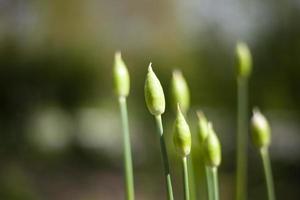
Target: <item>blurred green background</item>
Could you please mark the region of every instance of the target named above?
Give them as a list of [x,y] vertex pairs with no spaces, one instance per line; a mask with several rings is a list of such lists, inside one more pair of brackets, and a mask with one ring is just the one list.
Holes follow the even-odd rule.
[[[167,98],[167,110],[163,117],[171,160],[171,172],[173,176],[176,200],[182,198],[180,163],[174,152],[171,136],[174,114],[169,102],[169,88],[172,69],[177,68],[181,69],[191,88],[192,107],[188,115],[190,124],[195,134],[195,110],[202,109],[213,123],[223,145],[223,160],[220,170],[220,186],[222,199],[233,199],[235,174],[236,94],[236,80],[234,66],[234,49],[237,41],[242,40],[249,44],[254,58],[254,68],[250,83],[250,106],[259,106],[269,119],[273,130],[271,154],[277,199],[299,199],[300,193],[300,124],[300,2],[296,0],[277,1],[219,0],[162,1],[154,0],[87,0],[83,1],[51,0],[0,0],[0,200],[67,200],[123,199],[122,144],[121,125],[117,100],[112,89],[112,67],[115,50],[120,50],[131,74],[131,93],[128,100],[130,126],[132,137],[136,192],[138,200],[165,199],[164,181],[155,124],[145,105],[143,89],[148,63],[153,62],[153,68],[162,82]],[[263,171],[259,157],[253,146],[249,143],[248,199],[266,199]],[[197,191],[202,197],[205,192],[201,182]]]

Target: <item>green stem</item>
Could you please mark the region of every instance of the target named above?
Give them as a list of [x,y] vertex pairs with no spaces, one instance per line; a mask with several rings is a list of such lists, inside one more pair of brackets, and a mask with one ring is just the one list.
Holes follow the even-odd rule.
[[189,159],[187,161],[188,169],[189,173],[189,177],[190,193],[190,198],[191,200],[195,200],[197,199],[196,184],[195,174],[194,167],[193,149],[192,148],[191,153]]
[[172,186],[170,173],[169,166],[168,158],[165,141],[163,131],[163,129],[161,115],[157,115],[156,117],[155,115],[157,129],[160,139],[160,145],[162,157],[164,169],[165,177],[166,181],[166,185],[168,200],[172,200],[174,199],[173,195],[173,191]]
[[[196,179],[195,177],[196,175],[194,168],[194,157],[193,144],[190,155],[188,160],[187,158],[187,163],[189,174],[188,172],[189,178],[189,187],[190,199],[193,200],[197,200]],[[183,116],[187,117],[187,111],[182,113],[185,115]]]
[[238,106],[237,110],[238,114],[237,119],[237,163],[236,196],[236,200],[246,200],[247,196],[247,145],[248,141],[247,137],[248,133],[247,119],[248,111],[248,79],[244,77],[238,77],[238,83],[237,81],[238,89]]
[[208,198],[209,200],[213,200],[213,185],[212,185],[213,183],[212,176],[210,168],[211,167],[205,166],[205,170],[207,182]]
[[189,200],[190,198],[189,182],[188,166],[187,165],[187,157],[183,157],[183,170],[184,186],[184,200]]
[[213,185],[213,200],[219,200],[219,191],[218,180],[218,176],[217,167],[213,167],[215,168],[210,168],[212,175],[213,179],[212,177]]
[[270,159],[269,155],[268,148],[262,148],[260,151],[261,156],[263,164],[265,176],[267,189],[268,191],[268,199],[271,200],[275,200],[274,184],[273,179],[271,166]]
[[134,200],[134,187],[133,170],[132,163],[131,148],[129,131],[128,116],[127,110],[126,97],[119,97],[119,102],[121,114],[123,131],[123,135],[124,161],[125,180],[126,194],[126,200]]

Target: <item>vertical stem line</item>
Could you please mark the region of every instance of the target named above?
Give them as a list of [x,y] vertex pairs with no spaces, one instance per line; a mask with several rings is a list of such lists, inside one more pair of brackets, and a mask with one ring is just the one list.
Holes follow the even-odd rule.
[[262,148],[260,151],[261,156],[263,164],[265,177],[266,183],[268,194],[268,199],[271,200],[275,200],[274,184],[272,172],[270,160],[269,153],[267,148]]
[[190,192],[190,198],[191,200],[195,200],[197,199],[196,182],[194,167],[194,162],[193,145],[192,146],[192,147],[189,159],[187,159],[187,162],[189,174],[189,178]]
[[182,161],[183,163],[183,172],[184,188],[184,200],[189,200],[190,198],[189,182],[188,166],[187,165],[187,157],[183,157]]
[[[192,145],[191,152],[189,158],[188,160],[187,158],[187,163],[189,174],[188,172],[189,178],[189,187],[190,199],[193,200],[197,200],[197,193],[196,184],[197,186],[196,177],[196,173],[194,167],[194,159],[195,159],[193,151],[193,143],[192,141]],[[187,111],[186,111],[182,113],[184,114],[184,115],[187,119]],[[193,139],[192,140],[193,142]]]
[[127,110],[126,97],[119,97],[119,102],[121,114],[122,123],[123,131],[123,138],[124,162],[125,180],[126,200],[134,200],[134,185],[133,170],[132,163],[131,148],[129,131],[128,116]]
[[210,167],[206,166],[205,167],[206,178],[207,180],[208,198],[209,200],[213,200],[213,187],[212,183],[213,185],[212,179],[212,175],[210,169]]
[[238,77],[237,84],[238,88],[238,92],[237,97],[238,95],[237,104],[238,102],[237,113],[237,166],[236,189],[236,200],[246,200],[247,198],[247,155],[248,133],[247,119],[248,113],[248,79],[244,77]]
[[218,174],[217,167],[212,167],[214,168],[210,168],[212,173],[213,189],[213,200],[219,200],[219,193],[218,178]]
[[173,200],[173,192],[171,178],[170,174],[168,158],[165,141],[163,131],[163,127],[162,122],[161,115],[160,115],[155,116],[155,117],[157,129],[160,139],[160,145],[164,170],[166,182],[166,186],[167,192],[168,200]]

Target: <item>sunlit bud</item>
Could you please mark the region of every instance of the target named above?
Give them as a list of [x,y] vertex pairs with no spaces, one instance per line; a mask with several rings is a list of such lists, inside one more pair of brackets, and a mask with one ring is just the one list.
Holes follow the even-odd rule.
[[156,115],[154,116],[161,115],[165,110],[165,99],[163,89],[159,80],[153,71],[150,63],[148,70],[148,73],[146,78],[144,91],[145,93],[145,100],[148,108],[151,114]]
[[236,65],[237,71],[237,75],[240,77],[249,77],[251,73],[252,69],[252,58],[251,53],[246,43],[240,42],[238,42],[236,48],[236,57],[237,61]]
[[174,130],[174,135],[173,140],[174,138],[174,143],[176,150],[180,156],[184,157],[189,155],[191,150],[191,134],[189,126],[186,121],[180,109],[180,107],[178,103],[177,113]]
[[171,82],[171,87],[172,99],[174,107],[179,103],[181,109],[183,113],[186,113],[188,111],[190,104],[190,95],[188,86],[186,81],[181,72],[182,71],[176,70],[174,71],[173,72]]
[[200,145],[203,145],[204,140],[205,140],[208,135],[208,122],[203,112],[201,111],[197,111],[198,122],[197,123],[197,129],[199,140]]
[[252,134],[252,140],[255,146],[259,148],[267,147],[270,145],[271,139],[271,130],[269,124],[267,120],[258,109],[254,109],[253,111],[253,115],[251,120]]
[[120,51],[115,54],[114,67],[113,71],[114,81],[114,85],[115,93],[119,96],[127,97],[129,93],[130,87],[130,80],[128,71],[124,62],[122,59]]
[[204,151],[204,160],[206,165],[212,167],[217,167],[220,165],[221,161],[221,146],[218,138],[212,127],[211,123],[209,123],[208,126],[208,132],[209,132],[207,137],[204,141],[204,147],[203,145]]

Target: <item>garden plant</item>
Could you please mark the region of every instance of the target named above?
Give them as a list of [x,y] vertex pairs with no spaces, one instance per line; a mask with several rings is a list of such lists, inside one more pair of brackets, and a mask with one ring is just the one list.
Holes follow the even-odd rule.
[[[218,177],[218,173],[221,163],[222,157],[221,142],[213,127],[212,122],[209,122],[203,111],[196,111],[197,120],[196,131],[197,141],[193,141],[192,133],[187,115],[190,105],[190,92],[187,82],[179,70],[174,70],[171,81],[171,97],[174,110],[176,110],[176,117],[173,132],[173,140],[174,148],[181,162],[182,177],[183,182],[182,186],[183,196],[185,200],[193,200],[198,198],[197,193],[200,187],[195,180],[194,172],[200,168],[192,162],[193,155],[198,155],[200,160],[204,166],[204,173],[206,177],[207,195],[209,200],[217,200],[222,199],[222,195],[219,190],[220,183]],[[253,111],[252,120],[248,119],[248,83],[252,69],[252,58],[249,47],[244,42],[238,42],[236,48],[237,106],[236,163],[236,200],[245,200],[247,197],[247,182],[248,128],[251,123],[251,135],[254,146],[258,151],[261,158],[265,175],[268,200],[275,200],[275,194],[274,185],[269,154],[269,147],[271,143],[271,131],[269,123],[262,113],[256,107]],[[168,200],[181,199],[173,194],[173,181],[176,176],[172,176],[170,169],[169,159],[166,138],[164,132],[162,116],[165,112],[166,107],[165,94],[163,88],[150,63],[148,69],[145,81],[144,91],[146,106],[154,119],[160,144],[160,149],[164,173],[165,185]],[[116,53],[114,65],[114,78],[115,90],[119,101],[123,132],[125,185],[125,200],[134,200],[134,186],[131,150],[126,100],[129,93],[129,74],[125,64],[121,57],[121,53]],[[199,145],[197,154],[193,154],[193,144]]]

